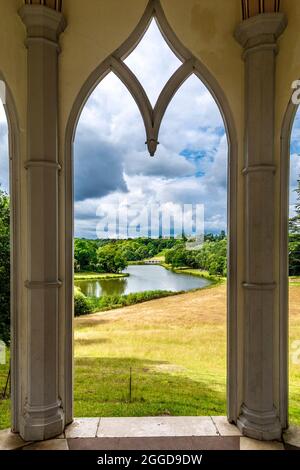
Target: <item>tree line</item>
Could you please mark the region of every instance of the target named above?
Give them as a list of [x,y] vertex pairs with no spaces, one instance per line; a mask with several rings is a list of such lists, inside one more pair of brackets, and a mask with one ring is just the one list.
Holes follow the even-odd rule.
[[[75,239],[74,248],[74,270],[78,272],[88,271],[116,273],[122,271],[131,262],[136,262],[162,254],[165,256],[165,261],[174,268],[184,266],[207,270],[210,274],[226,276],[227,256],[227,240],[224,232],[219,235],[206,234],[204,243],[200,250],[191,251],[186,249],[185,239],[146,239],[142,238],[127,240],[99,240]],[[10,220],[9,197],[0,187],[0,339],[9,345],[10,335]],[[289,274],[293,276],[300,276],[300,178],[296,187],[297,199],[295,207],[295,214],[289,221]]]
[[173,239],[153,239],[143,238],[120,240],[98,240],[82,239],[76,238],[74,242],[74,268],[75,272],[84,272],[89,271],[103,273],[117,273],[125,269],[130,262],[136,262],[141,261],[147,258],[151,258],[159,254],[165,250],[172,248],[179,243],[179,240]]

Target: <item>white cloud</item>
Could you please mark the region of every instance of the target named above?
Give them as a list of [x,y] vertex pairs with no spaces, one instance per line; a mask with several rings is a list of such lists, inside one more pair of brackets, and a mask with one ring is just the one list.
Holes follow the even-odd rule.
[[[87,236],[93,232],[96,237],[96,213],[98,205],[112,204],[125,199],[133,207],[137,202],[144,206],[150,203],[175,204],[200,203],[205,205],[206,229],[217,231],[226,228],[227,211],[226,204],[227,143],[222,118],[217,106],[209,92],[196,76],[191,76],[175,95],[167,110],[163,120],[159,137],[160,144],[154,158],[149,157],[145,144],[145,131],[139,111],[132,97],[125,87],[114,74],[110,73],[94,91],[83,111],[79,123],[76,137],[75,154],[81,157],[76,164],[75,181],[84,197],[78,197],[75,206],[75,234]],[[152,102],[162,88],[167,79],[180,63],[166,46],[162,46],[160,34],[153,22],[139,47],[125,60],[141,78],[146,89],[151,89]],[[106,159],[107,164],[100,163],[100,159]],[[91,147],[96,148],[100,150],[91,152]],[[124,181],[123,187],[117,182]],[[95,191],[91,191],[92,187],[99,188]],[[155,51],[155,57],[150,56]]]
[[4,108],[2,103],[0,99],[0,182],[1,188],[7,192],[9,192],[9,168],[8,147],[8,131],[6,115],[4,109]]
[[153,20],[141,41],[133,52],[125,60],[126,65],[135,73],[145,90],[149,98],[153,107],[162,89],[168,80],[172,75],[182,64],[180,60],[176,57],[162,37],[155,20]]
[[300,178],[300,155],[293,153],[295,154],[291,154],[290,161],[290,196],[289,194],[290,202],[290,216],[293,216],[295,212],[295,204],[297,200],[297,194],[295,190],[298,186],[297,182]]

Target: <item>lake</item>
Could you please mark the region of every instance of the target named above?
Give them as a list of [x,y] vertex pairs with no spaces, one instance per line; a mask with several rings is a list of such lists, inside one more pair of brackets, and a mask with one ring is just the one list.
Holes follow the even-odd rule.
[[129,274],[129,277],[115,279],[83,281],[75,281],[75,285],[79,287],[86,296],[101,297],[102,295],[125,294],[147,291],[160,290],[164,290],[176,292],[179,291],[186,291],[207,286],[211,282],[202,278],[185,274],[177,274],[164,268],[159,265],[131,265],[123,272]]

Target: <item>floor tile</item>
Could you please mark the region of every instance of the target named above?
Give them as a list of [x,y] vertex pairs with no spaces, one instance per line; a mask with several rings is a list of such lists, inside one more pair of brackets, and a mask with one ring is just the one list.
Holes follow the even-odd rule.
[[227,419],[227,417],[221,416],[212,416],[212,419],[216,426],[217,430],[221,436],[240,436],[242,435],[238,428],[234,425],[229,423]]
[[143,437],[176,436],[180,437],[187,436],[218,436],[216,428],[210,417],[148,417],[146,418],[101,418],[99,427],[97,437]]
[[284,450],[284,446],[282,442],[274,441],[261,441],[253,439],[246,437],[241,437],[240,440],[240,450]]
[[86,439],[82,438],[76,439],[69,439],[68,442],[70,450],[140,450],[195,450],[199,451],[204,450],[239,450],[239,437],[219,437],[205,436],[203,437],[150,437],[128,438],[102,438]]
[[287,444],[300,448],[300,427],[291,425],[288,430],[284,432],[283,437],[284,442]]
[[53,439],[45,441],[37,442],[30,444],[23,448],[23,450],[32,450],[30,451],[37,450],[44,450],[46,451],[55,450],[59,451],[64,450],[69,450],[67,440],[65,439]]
[[73,423],[66,427],[65,432],[66,438],[89,438],[96,437],[98,427],[99,423],[99,418],[76,418]]
[[0,433],[0,450],[12,450],[20,448],[26,444],[20,437],[18,434],[14,434],[9,430],[1,430]]

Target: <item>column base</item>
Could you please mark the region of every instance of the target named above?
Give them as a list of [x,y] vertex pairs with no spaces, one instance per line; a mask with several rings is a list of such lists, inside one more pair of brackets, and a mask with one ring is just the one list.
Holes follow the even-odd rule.
[[241,413],[237,421],[237,425],[243,435],[254,439],[267,441],[274,440],[280,440],[282,436],[282,427],[278,417],[275,410],[270,411],[266,412],[259,412],[251,410],[244,405],[243,405],[241,409]]
[[64,414],[63,410],[60,406],[60,402],[54,405],[46,407],[38,407],[26,405],[24,415],[21,420],[20,427],[20,435],[24,441],[41,441],[56,437],[64,431],[65,422],[64,424]]

